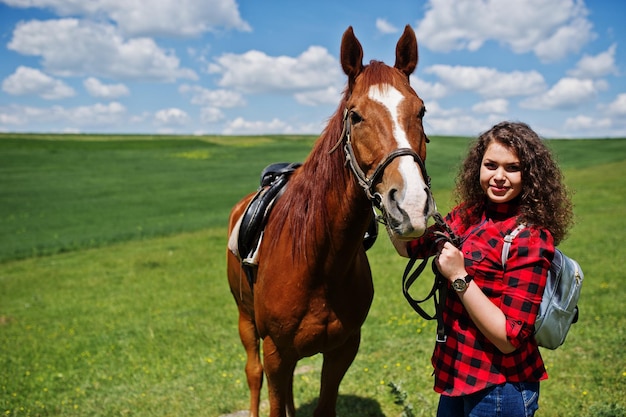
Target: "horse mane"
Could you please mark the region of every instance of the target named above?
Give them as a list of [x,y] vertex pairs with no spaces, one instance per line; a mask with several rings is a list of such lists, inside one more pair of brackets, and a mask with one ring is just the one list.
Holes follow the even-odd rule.
[[275,248],[278,242],[280,228],[287,227],[292,237],[293,253],[306,256],[307,241],[315,236],[316,227],[327,225],[330,214],[324,202],[330,187],[345,190],[349,179],[345,163],[345,158],[342,147],[338,147],[331,153],[333,146],[340,140],[343,129],[343,112],[347,99],[346,91],[336,111],[332,116],[300,169],[298,175],[294,175],[290,180],[287,186],[287,191],[277,202],[272,211],[272,216],[276,219],[284,219],[273,222],[274,233],[269,234],[271,248]]
[[[278,220],[273,222],[272,233],[267,233],[266,237],[270,242],[270,253],[276,248],[281,228],[287,227],[292,238],[292,249],[294,256],[314,256],[306,251],[315,245],[308,245],[309,239],[314,239],[318,232],[330,234],[330,230],[315,230],[319,227],[327,227],[331,214],[324,203],[330,192],[339,195],[339,201],[343,201],[340,197],[347,189],[350,181],[354,181],[348,168],[342,147],[333,148],[341,138],[343,130],[343,113],[351,92],[346,88],[336,111],[330,118],[325,128],[300,169],[299,175],[294,175],[287,185],[288,190],[277,202],[271,215]],[[371,61],[359,76],[359,83],[366,86],[389,83],[390,79],[401,74],[380,61]]]

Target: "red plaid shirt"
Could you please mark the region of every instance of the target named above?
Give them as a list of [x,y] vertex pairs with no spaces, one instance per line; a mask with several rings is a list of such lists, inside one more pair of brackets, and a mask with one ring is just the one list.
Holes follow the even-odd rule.
[[[471,394],[491,386],[507,382],[535,382],[548,378],[534,335],[534,324],[546,282],[547,273],[554,254],[553,238],[547,230],[534,227],[525,227],[515,239],[511,247],[505,270],[501,266],[501,254],[504,236],[515,229],[518,205],[506,204],[489,204],[478,223],[469,227],[464,226],[459,215],[462,208],[456,207],[446,218],[446,222],[463,241],[461,249],[465,257],[465,267],[468,273],[491,301],[500,308],[507,318],[507,337],[516,350],[509,354],[502,353],[481,333],[472,321],[454,290],[449,287],[448,294],[443,316],[448,341],[436,343],[432,359],[435,378],[435,391],[446,395],[455,396]],[[433,255],[430,251],[437,226],[432,226],[424,236],[407,244],[410,256],[422,257]]]

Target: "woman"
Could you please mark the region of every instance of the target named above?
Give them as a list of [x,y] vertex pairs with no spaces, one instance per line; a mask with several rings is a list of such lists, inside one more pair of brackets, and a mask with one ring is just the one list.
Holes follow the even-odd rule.
[[[432,359],[435,378],[435,391],[441,394],[437,416],[532,416],[538,407],[539,381],[546,379],[547,375],[537,344],[533,336],[535,321],[555,247],[564,237],[572,221],[572,206],[559,169],[550,152],[536,133],[523,123],[502,122],[480,136],[471,148],[460,169],[456,184],[458,204],[446,217],[446,222],[462,241],[460,251],[449,242],[443,245],[435,262],[442,275],[448,280],[448,295],[443,315],[447,339],[436,344]],[[423,237],[409,242],[393,241],[401,256],[430,257],[437,226],[432,226]],[[521,222],[527,225],[514,240],[504,271],[500,260],[504,237]]]

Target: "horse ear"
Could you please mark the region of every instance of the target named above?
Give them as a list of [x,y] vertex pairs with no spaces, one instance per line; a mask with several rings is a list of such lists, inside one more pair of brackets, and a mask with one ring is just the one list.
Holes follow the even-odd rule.
[[350,26],[343,34],[341,45],[341,64],[343,69],[349,80],[349,88],[351,89],[355,79],[360,74],[363,69],[362,58],[363,60],[363,50],[360,43],[354,34],[352,26]]
[[415,34],[410,25],[406,25],[405,29],[396,46],[396,61],[394,67],[402,71],[408,78],[413,72],[417,66],[418,60],[418,46]]

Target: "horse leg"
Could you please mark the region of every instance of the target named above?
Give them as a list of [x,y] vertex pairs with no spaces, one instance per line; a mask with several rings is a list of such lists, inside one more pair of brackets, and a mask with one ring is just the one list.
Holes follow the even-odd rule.
[[270,410],[270,417],[295,417],[295,410],[293,398],[293,374],[297,362],[297,358],[286,357],[280,352],[270,337],[263,338],[263,345],[264,367],[267,378]]
[[250,417],[258,417],[259,413],[259,407],[261,390],[263,382],[263,367],[260,360],[259,341],[259,337],[254,322],[246,314],[240,313],[239,318],[239,330],[240,338],[247,354],[247,359],[245,369],[250,395]]
[[338,397],[339,386],[345,374],[355,358],[359,348],[360,342],[360,332],[348,338],[345,344],[334,350],[324,353],[319,401],[314,413],[314,417],[336,417],[336,404]]

